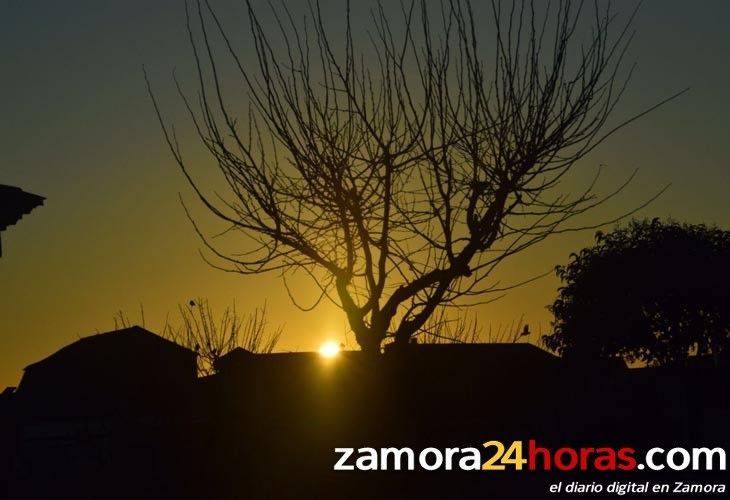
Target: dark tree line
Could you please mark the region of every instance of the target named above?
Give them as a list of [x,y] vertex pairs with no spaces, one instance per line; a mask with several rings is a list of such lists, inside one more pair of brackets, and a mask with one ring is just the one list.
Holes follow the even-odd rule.
[[652,365],[663,365],[686,360],[689,355],[706,354],[721,355],[730,349],[730,232],[713,227],[655,220],[633,221],[627,226],[606,234],[597,232],[595,245],[572,255],[569,264],[556,268],[563,283],[558,298],[550,307],[554,315],[553,334],[545,337],[546,344],[567,358],[588,360],[604,357],[622,357],[632,361],[642,361]]

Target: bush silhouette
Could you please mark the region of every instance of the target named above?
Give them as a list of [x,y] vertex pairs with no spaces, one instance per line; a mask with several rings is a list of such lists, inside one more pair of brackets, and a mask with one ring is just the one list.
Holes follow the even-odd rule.
[[719,354],[730,346],[730,232],[702,225],[692,225],[654,220],[633,221],[627,226],[606,234],[596,233],[596,245],[571,255],[570,264],[557,267],[556,271],[563,284],[555,301],[548,309],[554,314],[553,333],[544,337],[545,344],[566,358],[587,360],[609,357],[622,357],[629,361],[641,361],[651,365],[663,365],[684,360],[692,354]]

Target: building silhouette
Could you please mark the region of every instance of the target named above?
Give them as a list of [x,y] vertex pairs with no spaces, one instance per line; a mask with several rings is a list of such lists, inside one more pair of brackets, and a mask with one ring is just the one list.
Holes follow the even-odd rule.
[[[17,390],[9,389],[0,394],[0,483],[20,499],[71,496],[78,498],[219,498],[472,498],[477,495],[501,498],[546,498],[546,483],[560,479],[546,473],[388,472],[334,473],[335,447],[480,447],[483,442],[537,439],[542,446],[689,446],[725,446],[729,445],[730,397],[726,389],[727,367],[699,357],[685,367],[631,369],[620,363],[597,364],[592,369],[566,364],[559,358],[529,344],[417,344],[386,352],[376,359],[358,352],[342,352],[332,360],[311,352],[257,354],[238,348],[217,360],[217,374],[196,378],[196,353],[166,340],[140,327],[88,336],[27,367]],[[581,473],[581,479],[625,479],[604,474],[597,478]]]
[[176,392],[191,388],[197,378],[196,353],[138,326],[84,337],[45,358],[26,367],[18,389],[19,394],[35,396],[50,395],[109,397],[134,397],[144,394],[152,394],[156,397],[169,391]]
[[28,193],[17,187],[0,184],[0,257],[2,257],[2,247],[1,242],[2,232],[10,226],[15,224],[24,215],[28,214],[36,207],[43,205],[45,198],[34,194]]

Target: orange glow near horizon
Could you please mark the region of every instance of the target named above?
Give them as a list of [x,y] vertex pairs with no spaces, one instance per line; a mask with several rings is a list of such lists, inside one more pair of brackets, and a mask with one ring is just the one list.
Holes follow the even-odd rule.
[[[188,117],[171,73],[174,67],[183,91],[194,94],[199,81],[187,34],[184,8],[161,2],[44,2],[42,9],[23,2],[4,2],[0,23],[3,40],[3,83],[12,97],[2,102],[0,182],[46,197],[45,205],[2,233],[3,253],[0,264],[0,389],[18,385],[25,366],[42,359],[82,337],[115,329],[117,313],[155,333],[181,325],[177,307],[198,296],[209,301],[218,325],[226,308],[236,304],[242,318],[265,304],[267,330],[284,329],[275,351],[319,353],[322,366],[342,366],[358,344],[335,295],[308,311],[321,298],[320,277],[313,281],[305,270],[287,275],[286,285],[278,272],[248,275],[223,272],[209,265],[201,256],[222,265],[204,246],[180,203],[180,196],[203,233],[213,238],[225,252],[242,256],[253,248],[225,223],[218,224],[199,200],[168,149],[144,85],[143,63],[164,116],[175,127],[182,154],[207,194],[232,199],[218,168]],[[589,226],[626,214],[653,197],[667,183],[673,186],[655,201],[633,215],[639,218],[670,217],[690,223],[708,222],[730,229],[730,204],[727,200],[728,127],[725,110],[730,109],[730,65],[720,64],[730,43],[725,22],[730,3],[692,8],[678,2],[644,2],[633,27],[639,35],[630,47],[641,69],[629,83],[624,100],[619,100],[611,127],[659,102],[662,98],[689,86],[692,93],[670,102],[597,145],[556,193],[582,193],[601,165],[606,165],[596,187],[599,198],[610,193],[640,169],[626,190],[563,229]],[[592,230],[561,233],[504,261],[485,284],[491,293],[467,298],[455,305],[479,304],[467,311],[481,329],[483,341],[495,340],[519,321],[538,333],[548,333],[553,318],[546,306],[554,302],[560,282],[551,269],[569,262],[569,255],[595,243]],[[363,25],[353,30],[355,50],[364,49],[363,65],[378,69],[378,54],[371,51],[367,23],[375,1],[351,2],[353,19],[363,18]],[[247,132],[247,96],[242,92],[236,64],[220,67],[231,108],[240,116],[241,133]],[[244,64],[257,64],[250,34],[233,23],[227,27]],[[332,1],[322,7],[323,21],[338,42],[345,8]],[[248,11],[244,2],[215,1],[220,19],[246,19]],[[396,22],[402,13],[397,2],[383,2],[384,12]],[[307,14],[308,2],[289,2],[295,21]],[[380,307],[400,285],[397,275],[391,275]],[[490,2],[473,2],[476,16],[491,16]],[[510,286],[549,272],[541,279],[512,290]],[[288,155],[278,149],[279,160],[288,166]],[[479,55],[488,63],[493,57],[488,49]],[[103,32],[104,44],[88,43]],[[633,10],[616,6],[622,18]],[[141,26],[130,41],[129,26]],[[312,85],[320,81],[313,62]],[[286,47],[275,46],[276,53],[286,55]],[[485,44],[493,34],[484,28]]]

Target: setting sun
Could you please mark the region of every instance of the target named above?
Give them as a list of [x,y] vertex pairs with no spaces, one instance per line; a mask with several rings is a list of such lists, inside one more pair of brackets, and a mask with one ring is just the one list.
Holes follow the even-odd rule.
[[319,352],[323,357],[330,358],[336,357],[340,350],[340,346],[336,342],[332,341],[325,341],[320,347]]

